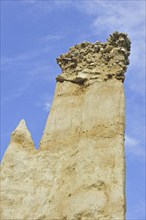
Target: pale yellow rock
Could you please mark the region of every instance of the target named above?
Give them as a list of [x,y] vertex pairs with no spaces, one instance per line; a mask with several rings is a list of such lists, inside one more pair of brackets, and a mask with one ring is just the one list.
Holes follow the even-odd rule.
[[62,69],[62,74],[57,77],[57,84],[54,99],[41,142],[39,150],[35,149],[31,136],[23,119],[12,134],[10,144],[6,152],[2,162],[1,177],[1,220],[8,220],[92,220],[125,220],[125,170],[124,147],[125,111],[125,107],[123,83],[130,49],[130,42],[127,36],[122,33],[115,32],[111,35],[106,43],[98,43],[93,44],[86,42],[71,48],[68,53],[63,55],[58,58],[58,62]]

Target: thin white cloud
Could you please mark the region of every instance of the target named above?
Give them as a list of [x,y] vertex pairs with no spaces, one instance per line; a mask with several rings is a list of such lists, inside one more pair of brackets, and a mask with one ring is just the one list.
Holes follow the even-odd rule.
[[50,1],[51,0],[46,1],[42,0],[30,0],[27,2],[29,3],[25,2],[25,4],[29,4],[28,3],[34,6],[37,8],[45,10],[49,9],[50,9],[50,10],[55,8],[53,7],[66,7],[74,2],[75,1],[69,0],[58,0],[60,1],[56,0]]
[[53,11],[55,9],[56,11],[56,8],[60,8],[60,9],[64,7],[70,6],[71,1],[69,0],[65,1],[59,0],[60,1],[56,0],[44,0],[46,1],[42,0],[31,0],[27,1],[23,1],[22,3],[26,6],[28,6],[29,3],[29,6],[28,13],[32,15],[32,16],[37,18],[38,16],[42,16],[42,12],[44,14],[46,14]]
[[[115,2],[115,4],[113,4],[106,2],[102,2],[102,6],[101,6],[104,13],[97,15],[97,19],[96,17],[93,23],[93,25],[96,29],[98,26],[98,30],[99,32],[107,30],[110,31],[115,31],[116,29],[121,31],[125,31],[129,32],[133,31],[137,33],[141,27],[141,24],[144,24],[144,20],[143,20],[145,12],[144,8],[144,4],[139,4],[131,2],[132,3],[122,2]],[[138,29],[135,29],[135,27],[138,27]],[[133,13],[128,13],[131,11]],[[139,12],[140,14],[142,16],[139,16]]]
[[[40,62],[40,63],[36,61],[36,62],[31,65],[26,68],[28,69],[22,70],[22,81],[20,81],[20,85],[18,87],[14,87],[13,93],[8,96],[3,96],[2,98],[2,102],[3,104],[8,103],[15,100],[15,99],[20,98],[23,94],[24,96],[25,92],[32,88],[32,86],[34,83],[39,84],[42,80],[43,82],[47,80],[49,84],[49,82],[55,82],[55,78],[53,68],[53,66],[43,63]],[[20,87],[21,84],[24,79],[24,85]],[[14,77],[17,77],[17,73],[16,76]],[[25,76],[25,80],[24,78]],[[47,99],[48,101],[48,98]]]
[[41,62],[37,64],[33,67],[28,70],[28,73],[31,78],[32,76],[32,81],[41,80],[41,79],[45,80],[47,79],[51,80],[55,79],[55,77],[53,73],[52,74],[53,70],[53,66],[52,65],[44,64],[42,64]]
[[135,140],[135,139],[130,137],[126,135],[125,137],[126,143],[126,145],[132,147],[138,144],[137,140]]
[[46,102],[44,105],[44,106],[43,110],[47,112],[49,112],[51,105],[51,103],[50,102]]
[[41,93],[37,100],[38,101],[34,103],[35,105],[36,106],[42,109],[43,109],[43,110],[48,112],[49,111],[52,104],[53,99],[53,95],[52,94],[44,93],[42,95]]
[[2,97],[1,99],[3,104],[6,103],[8,103],[12,101],[17,98],[19,98],[22,94],[22,92],[17,92],[15,93],[10,96],[6,97]]
[[30,0],[27,2],[24,3],[30,4],[34,4],[38,1],[36,0]]
[[[1,58],[1,62],[2,68],[5,64],[5,66],[14,65],[16,64],[19,65],[25,64],[31,61],[35,58],[35,59],[39,56],[45,53],[46,52],[48,52],[50,48],[50,46],[46,47],[46,44],[45,47],[34,49],[36,50],[29,51],[25,53],[16,55],[17,56],[8,57],[2,56]],[[37,41],[39,41],[38,39]]]
[[15,88],[14,92],[12,93],[8,96],[2,96],[2,100],[1,98],[2,104],[5,104],[15,100],[16,99],[20,98],[25,92],[26,91],[27,91],[30,86],[32,82],[32,79],[31,79],[25,83],[24,86],[23,86],[20,88]]
[[58,35],[49,34],[47,35],[42,37],[41,40],[42,41],[46,42],[54,40],[59,40],[65,37],[65,35],[58,34]]
[[143,146],[139,143],[139,141],[134,138],[127,135],[125,135],[125,141],[126,153],[131,156],[138,157],[145,157],[145,150]]
[[[7,96],[8,95],[3,95],[2,99],[2,103],[5,104],[15,100],[15,99],[20,98],[23,94],[24,96],[25,92],[32,88],[32,86],[34,83],[36,84],[47,80],[48,82],[55,81],[54,70],[54,69],[53,65],[50,65],[46,62],[42,61],[38,61],[38,59],[34,60],[30,62],[30,61],[28,62],[29,58],[30,56],[28,53],[28,57],[24,58],[20,56],[15,57],[10,59],[6,59],[2,66],[4,69],[2,73],[8,74],[10,75],[13,71],[14,73],[15,74],[13,74],[17,82],[17,77],[21,72],[22,78],[18,77],[18,81],[19,79],[20,81],[17,87],[13,87],[13,89],[12,93]],[[25,61],[27,64],[27,61],[29,64],[30,65],[25,65]],[[15,67],[17,70],[15,73]],[[21,59],[21,63],[20,61]],[[13,64],[13,68],[12,66]]]

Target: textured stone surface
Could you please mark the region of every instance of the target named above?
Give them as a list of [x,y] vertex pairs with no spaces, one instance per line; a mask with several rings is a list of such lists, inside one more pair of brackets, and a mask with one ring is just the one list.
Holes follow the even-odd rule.
[[106,43],[97,42],[94,44],[86,42],[70,48],[69,52],[59,57],[57,61],[62,69],[62,74],[56,78],[57,82],[54,99],[41,142],[39,150],[35,149],[31,136],[23,119],[12,134],[10,143],[2,162],[1,175],[1,220],[19,220],[23,219],[28,220],[89,220],[125,220],[125,170],[124,147],[125,109],[123,83],[130,49],[130,42],[126,34],[115,32],[109,38]]

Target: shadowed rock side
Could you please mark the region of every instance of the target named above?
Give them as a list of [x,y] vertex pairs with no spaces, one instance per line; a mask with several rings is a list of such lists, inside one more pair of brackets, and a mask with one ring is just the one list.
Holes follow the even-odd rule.
[[125,170],[124,147],[125,109],[124,92],[123,88],[124,74],[129,63],[128,59],[130,48],[130,42],[126,34],[115,32],[109,38],[106,43],[97,42],[94,44],[86,42],[70,48],[69,52],[59,57],[57,61],[62,70],[62,74],[56,78],[57,82],[54,99],[41,142],[39,150],[35,149],[31,136],[23,120],[12,134],[10,144],[3,159],[1,174],[1,219],[6,220],[19,220],[23,219],[46,220],[125,220]]

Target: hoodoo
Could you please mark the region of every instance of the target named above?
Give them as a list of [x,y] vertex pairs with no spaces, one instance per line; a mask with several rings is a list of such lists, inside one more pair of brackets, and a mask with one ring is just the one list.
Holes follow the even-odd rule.
[[67,53],[60,56],[57,61],[62,70],[61,74],[57,76],[56,81],[57,81],[54,99],[41,141],[39,150],[35,149],[30,133],[27,128],[24,120],[22,120],[14,132],[12,133],[10,143],[2,161],[1,172],[1,220],[27,220],[31,219],[36,220],[125,220],[125,167],[124,144],[125,114],[125,101],[123,85],[126,70],[129,63],[128,57],[130,53],[130,41],[125,33],[114,32],[105,43],[98,42],[94,43],[84,42],[69,49]]

